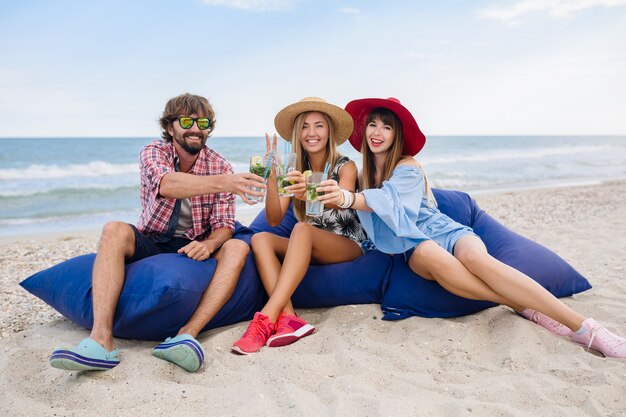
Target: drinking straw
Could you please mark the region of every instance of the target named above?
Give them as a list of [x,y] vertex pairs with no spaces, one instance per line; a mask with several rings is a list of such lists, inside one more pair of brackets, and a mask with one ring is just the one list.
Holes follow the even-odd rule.
[[269,154],[265,170],[264,175],[264,180],[266,180],[269,174],[273,156],[274,151],[272,149]]
[[325,167],[323,174],[323,177],[321,178],[327,178],[328,172],[330,168],[330,165],[327,161]]

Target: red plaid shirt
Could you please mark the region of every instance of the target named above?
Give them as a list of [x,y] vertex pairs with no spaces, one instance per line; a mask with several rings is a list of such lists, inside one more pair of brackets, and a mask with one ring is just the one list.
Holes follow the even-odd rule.
[[[169,222],[175,206],[176,199],[163,197],[159,193],[160,182],[164,175],[171,172],[175,172],[175,163],[176,153],[173,143],[162,140],[157,140],[144,147],[140,154],[140,161],[141,197],[142,209],[137,226],[138,230],[147,236],[164,234],[167,230]],[[190,197],[192,212],[193,226],[185,231],[184,235],[187,239],[202,241],[208,238],[211,231],[222,228],[234,230],[235,218],[235,196],[231,193],[217,193]],[[189,173],[196,175],[207,175],[230,174],[234,172],[231,164],[217,152],[205,146],[200,152],[196,161]]]

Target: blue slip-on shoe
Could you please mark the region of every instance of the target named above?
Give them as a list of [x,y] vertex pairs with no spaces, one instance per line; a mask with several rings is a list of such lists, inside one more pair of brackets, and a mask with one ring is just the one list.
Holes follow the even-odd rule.
[[54,350],[50,357],[49,362],[51,366],[61,370],[79,371],[92,370],[103,371],[111,369],[118,365],[120,361],[118,358],[119,352],[118,348],[108,353],[99,343],[90,338],[85,338],[76,346],[71,348]]
[[191,336],[184,333],[173,338],[168,338],[163,342],[154,348],[152,352],[153,356],[173,363],[190,372],[198,371],[204,360],[204,352],[202,346]]

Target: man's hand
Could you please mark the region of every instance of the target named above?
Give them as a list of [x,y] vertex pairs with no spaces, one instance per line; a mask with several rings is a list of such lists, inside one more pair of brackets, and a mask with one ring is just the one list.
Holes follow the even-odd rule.
[[263,178],[253,173],[240,173],[236,174],[232,174],[224,175],[224,190],[240,196],[245,203],[252,205],[256,203],[248,199],[247,195],[259,197],[263,196],[265,192],[257,191],[253,191],[250,187],[266,188],[265,182]]
[[180,254],[186,254],[186,256],[190,258],[198,261],[202,261],[208,259],[215,250],[213,246],[213,242],[207,241],[202,242],[196,241],[192,241],[187,245],[179,249],[178,252]]

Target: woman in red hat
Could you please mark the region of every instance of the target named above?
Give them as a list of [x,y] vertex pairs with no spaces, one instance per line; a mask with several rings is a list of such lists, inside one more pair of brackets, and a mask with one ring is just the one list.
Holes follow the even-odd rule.
[[[626,358],[626,340],[612,333],[591,318],[585,318],[568,307],[536,282],[521,272],[501,262],[489,255],[483,242],[469,227],[459,224],[438,210],[436,202],[420,164],[413,157],[425,145],[425,137],[410,112],[396,99],[367,98],[351,101],[345,109],[353,118],[355,127],[350,139],[351,144],[363,153],[363,169],[360,178],[360,192],[347,204],[356,210],[364,228],[377,249],[389,254],[404,253],[409,269],[426,279],[435,281],[450,292],[465,298],[491,301],[509,306],[524,317],[541,325],[559,336],[569,336],[576,342],[595,349],[608,357]],[[338,202],[337,196],[328,196],[323,199],[329,203]]]
[[[256,313],[243,337],[233,344],[232,350],[238,353],[247,354],[256,352],[264,346],[275,347],[290,344],[312,333],[316,328],[295,314],[290,298],[304,277],[310,263],[327,264],[352,261],[363,254],[362,244],[367,238],[354,210],[343,210],[338,205],[326,204],[320,217],[307,217],[305,207],[306,171],[324,172],[326,164],[328,180],[321,182],[316,191],[332,195],[355,191],[357,175],[356,164],[347,157],[339,154],[336,147],[347,140],[353,129],[353,120],[345,110],[316,97],[307,97],[282,109],[275,117],[276,131],[286,140],[292,143],[296,156],[296,170],[286,175],[294,184],[285,188],[294,195],[279,197],[275,169],[271,170],[267,185],[266,200],[266,221],[273,226],[280,224],[292,202],[295,217],[299,220],[288,239],[268,232],[254,234],[251,242],[257,268],[265,288],[270,297],[263,309]],[[276,134],[272,145],[266,133],[267,151],[276,151]]]

